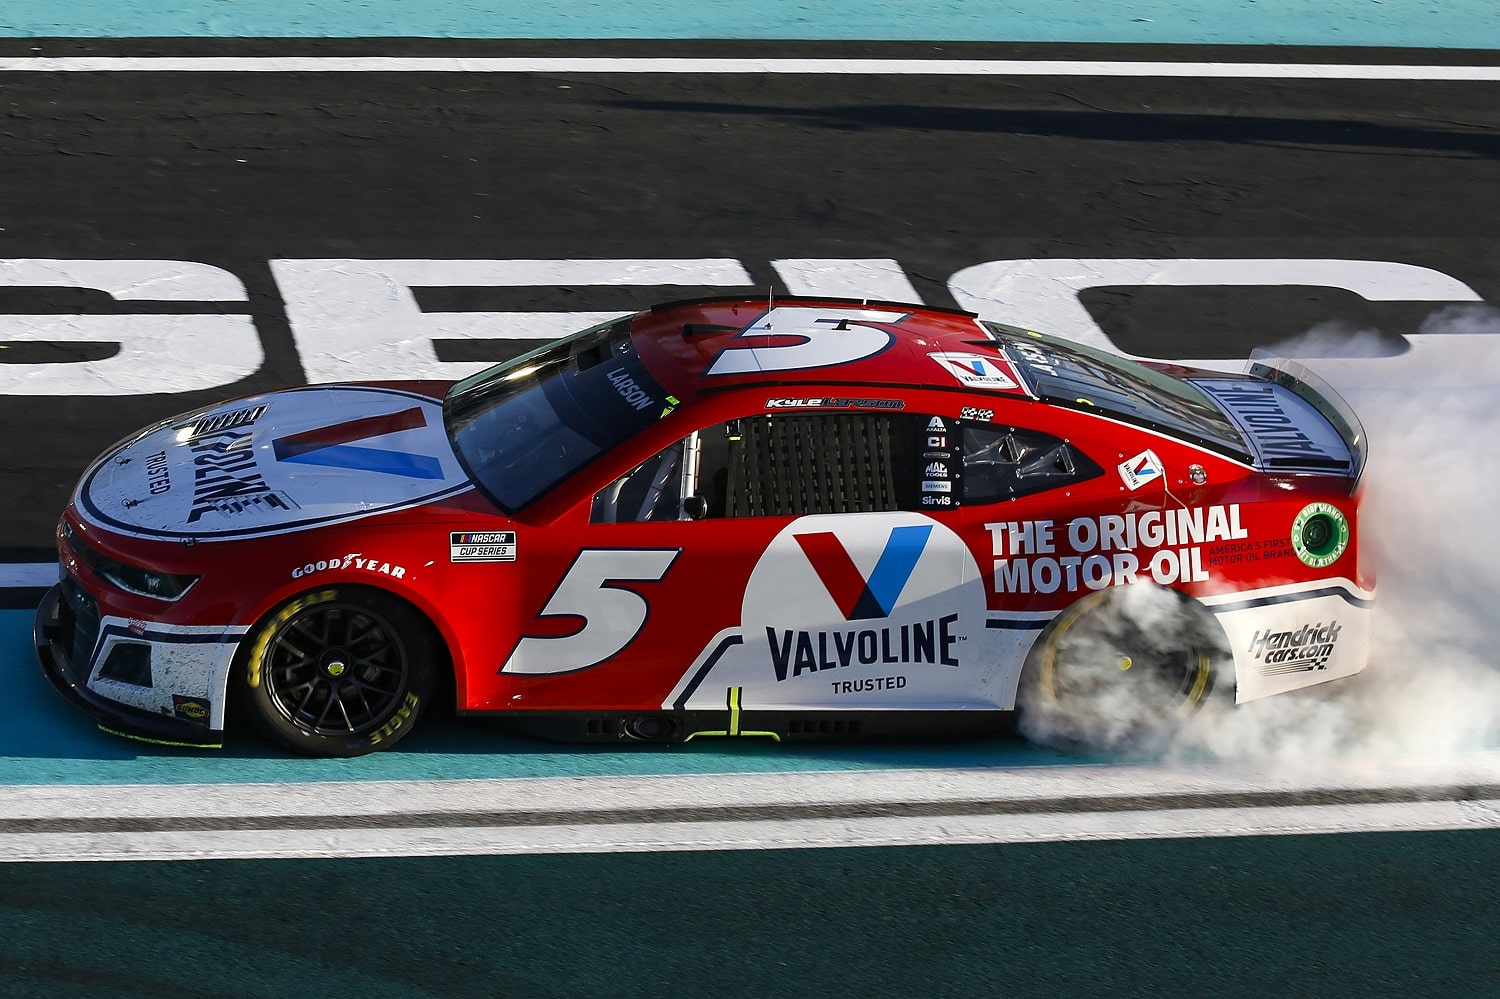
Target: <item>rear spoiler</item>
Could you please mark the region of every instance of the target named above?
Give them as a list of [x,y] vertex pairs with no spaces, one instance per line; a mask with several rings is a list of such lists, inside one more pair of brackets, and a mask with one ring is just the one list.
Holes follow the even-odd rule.
[[1349,474],[1352,481],[1359,481],[1367,459],[1367,439],[1361,423],[1343,398],[1325,381],[1300,362],[1257,349],[1251,354],[1245,371],[1250,375],[1285,387],[1317,410],[1337,432],[1349,450],[1353,464]]

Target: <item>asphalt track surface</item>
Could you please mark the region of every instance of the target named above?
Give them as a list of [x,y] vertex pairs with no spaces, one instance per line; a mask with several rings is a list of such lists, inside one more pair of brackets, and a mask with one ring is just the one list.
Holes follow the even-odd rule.
[[[218,313],[247,316],[265,358],[249,375],[199,391],[0,399],[8,434],[0,544],[14,561],[44,560],[52,522],[82,464],[126,429],[221,397],[305,380],[312,356],[270,260],[736,259],[755,288],[785,282],[781,260],[893,260],[925,302],[957,305],[952,275],[983,262],[1040,258],[1376,260],[1429,268],[1473,292],[1454,301],[1500,301],[1500,259],[1495,255],[1496,82],[828,75],[169,73],[10,73],[1,81],[8,185],[0,193],[0,258],[193,261],[241,280],[247,301],[128,305],[85,290],[37,286],[0,289],[0,313],[34,316]],[[1495,836],[1453,832],[1333,836],[788,851],[775,853],[202,862],[184,864],[4,865],[1,923],[14,994],[255,995],[299,990],[366,995],[548,994],[713,983],[728,994],[1187,991],[1214,995],[1263,990],[1484,994],[1500,976],[1494,943]],[[1098,287],[1079,295],[1093,320],[1118,347],[1147,356],[1231,359],[1329,320],[1378,329],[1394,353],[1442,300],[1369,301],[1337,287],[1277,285]],[[884,46],[775,45],[775,56],[1389,62],[1390,53],[1001,46]],[[562,284],[505,288],[447,285],[417,294],[425,312],[629,311],[648,300],[714,290],[690,285],[627,288]],[[768,55],[754,44],[639,45],[310,43],[260,46],[259,55]],[[28,346],[27,364],[107,354],[109,345],[57,341]],[[499,360],[522,343],[449,343],[447,361]],[[1402,52],[1401,63],[1494,65],[1489,53]],[[161,42],[153,53],[245,53],[246,45]],[[127,46],[44,43],[47,55],[122,54]],[[1460,788],[1450,800],[1473,811],[1490,807]],[[0,47],[0,56],[36,56],[31,42]],[[172,756],[141,752],[147,766],[173,767]],[[86,742],[84,760],[108,761],[109,753]]]
[[[187,393],[142,375],[90,396],[11,394],[0,400],[7,435],[0,548],[18,562],[45,556],[54,520],[82,466],[127,429],[228,396],[303,382],[319,355],[339,348],[298,315],[272,260],[733,260],[744,268],[746,290],[788,286],[779,260],[894,260],[929,305],[956,305],[952,276],[984,262],[1046,258],[1328,258],[1401,262],[1445,274],[1485,301],[1500,301],[1500,268],[1493,251],[1500,83],[1480,81],[929,76],[841,74],[17,72],[4,79],[7,184],[0,194],[0,251],[7,259],[183,261],[218,269],[245,289],[210,302],[119,301],[82,288],[0,286],[0,311],[18,316],[110,318],[146,314],[248,316],[263,359]],[[1231,359],[1333,320],[1402,336],[1435,309],[1433,302],[1373,302],[1334,288],[1099,288],[1079,296],[1116,348],[1150,357]],[[693,43],[407,43],[377,46],[385,54],[497,56],[523,54],[916,58],[1100,58],[1101,51],[1072,46],[944,46]],[[628,312],[649,301],[718,291],[724,285],[588,286],[560,279],[545,286],[416,288],[423,312]],[[79,334],[8,345],[8,373],[111,357],[118,346]],[[373,42],[230,43],[207,41],[153,44],[153,54],[357,55],[378,49]],[[1108,49],[1109,59],[1285,61],[1287,50]],[[513,355],[527,342],[448,340],[433,347],[439,360],[477,363]],[[131,47],[105,42],[42,45],[43,55],[120,54]],[[1298,61],[1379,62],[1379,53],[1298,50]],[[1496,65],[1493,55],[1427,52],[1415,62]],[[0,55],[35,56],[35,44],[0,40]],[[202,340],[176,360],[218,360]]]

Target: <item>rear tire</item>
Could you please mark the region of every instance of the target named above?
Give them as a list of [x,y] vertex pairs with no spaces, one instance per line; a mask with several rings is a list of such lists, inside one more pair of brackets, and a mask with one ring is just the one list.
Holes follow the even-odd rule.
[[1218,680],[1233,664],[1219,625],[1207,608],[1179,592],[1146,583],[1095,592],[1073,604],[1050,624],[1028,659],[1018,696],[1021,731],[1036,742],[1112,750],[1157,748],[1166,742],[1183,722],[1208,701]]
[[356,586],[332,586],[299,594],[274,609],[253,628],[243,644],[237,678],[242,702],[260,731],[279,745],[299,753],[319,757],[353,757],[389,747],[409,733],[432,697],[440,645],[431,624],[410,605],[382,591]]

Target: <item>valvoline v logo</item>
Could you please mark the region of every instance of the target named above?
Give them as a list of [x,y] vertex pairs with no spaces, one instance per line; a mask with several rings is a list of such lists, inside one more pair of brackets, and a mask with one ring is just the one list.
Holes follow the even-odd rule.
[[272,443],[277,461],[299,463],[382,473],[413,478],[440,479],[444,476],[441,464],[435,457],[418,453],[356,446],[354,443],[427,426],[426,419],[421,409],[414,407],[400,412],[361,418],[330,426],[277,438]]
[[1161,477],[1163,473],[1162,461],[1153,451],[1148,449],[1120,464],[1117,467],[1122,480],[1129,490],[1134,491],[1144,485]]
[[895,608],[926,546],[932,530],[932,525],[908,525],[892,529],[874,569],[867,579],[860,571],[839,538],[832,532],[800,534],[794,537],[846,620],[853,621],[888,617]]
[[999,358],[974,353],[960,352],[931,352],[928,356],[938,363],[951,375],[966,386],[1004,391],[1017,390],[1019,386],[1007,364]]

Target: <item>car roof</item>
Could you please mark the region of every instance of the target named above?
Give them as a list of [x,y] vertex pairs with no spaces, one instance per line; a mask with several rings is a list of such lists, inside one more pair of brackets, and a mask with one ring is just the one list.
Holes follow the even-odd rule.
[[669,302],[631,316],[631,340],[642,361],[668,391],[685,402],[701,394],[731,387],[804,384],[866,386],[963,388],[965,384],[932,355],[970,354],[1006,364],[1000,344],[972,313],[911,304],[837,298],[777,296],[773,298],[714,298]]

